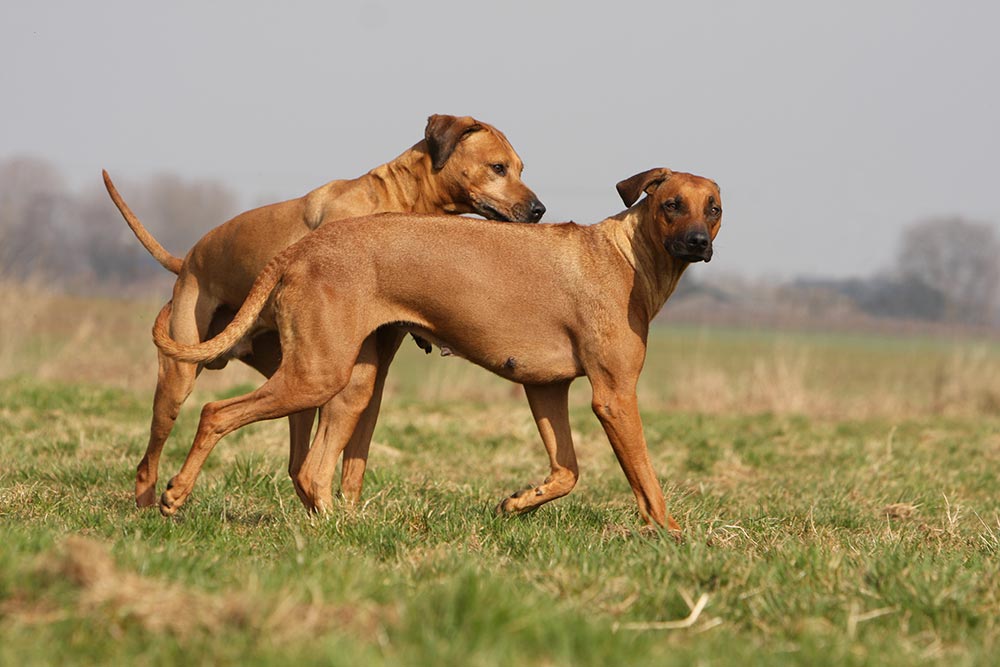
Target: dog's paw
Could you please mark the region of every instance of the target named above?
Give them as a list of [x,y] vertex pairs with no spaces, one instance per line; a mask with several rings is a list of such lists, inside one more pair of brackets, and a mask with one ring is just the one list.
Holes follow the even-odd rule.
[[165,517],[172,517],[176,512],[178,508],[166,497],[166,493],[160,498],[159,508],[161,515]]
[[505,498],[494,508],[494,515],[499,517],[502,516],[507,516],[513,514],[512,510],[510,508],[509,504],[510,498]]
[[503,499],[496,507],[495,512],[496,516],[509,516],[523,514],[538,509],[536,504],[528,504],[529,499],[539,494],[539,488],[534,486],[529,485],[515,492],[508,497]]
[[672,541],[677,544],[682,544],[686,541],[683,533],[679,526],[674,522],[672,526],[660,526],[654,523],[647,523],[638,529],[638,535],[644,538],[652,540],[657,540],[662,539]]
[[324,497],[314,497],[310,505],[307,509],[310,513],[324,517],[332,516],[333,512],[333,501],[332,497],[329,493]]
[[139,489],[137,486],[135,497],[136,508],[142,508],[151,507],[157,504],[155,483],[143,489]]
[[173,479],[171,480],[166,491],[160,496],[159,509],[162,516],[169,517],[175,514],[186,498],[187,494],[181,494],[174,489]]

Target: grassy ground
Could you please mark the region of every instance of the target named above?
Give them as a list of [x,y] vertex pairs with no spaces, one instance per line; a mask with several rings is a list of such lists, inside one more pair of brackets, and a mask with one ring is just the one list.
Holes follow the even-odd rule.
[[[131,506],[132,472],[144,448],[155,362],[146,342],[154,305],[53,301],[18,309],[21,335],[4,334],[0,371],[0,664],[286,664],[599,665],[730,664],[993,664],[1000,637],[1000,501],[996,472],[1000,456],[1000,350],[992,344],[665,329],[655,334],[640,393],[651,454],[672,511],[686,529],[682,544],[640,530],[632,496],[590,408],[584,380],[574,388],[571,413],[583,477],[575,493],[522,519],[495,519],[491,509],[502,496],[545,475],[545,457],[520,390],[455,359],[425,357],[407,345],[391,376],[390,390],[376,436],[362,505],[318,519],[301,510],[285,473],[285,425],[277,422],[252,426],[225,439],[214,452],[192,498],[173,521]],[[201,384],[166,449],[163,476],[176,472],[194,433],[198,403],[250,387],[254,376],[229,370]]]

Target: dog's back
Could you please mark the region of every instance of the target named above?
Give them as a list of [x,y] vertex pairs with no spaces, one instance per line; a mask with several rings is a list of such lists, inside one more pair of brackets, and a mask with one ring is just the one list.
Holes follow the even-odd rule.
[[585,227],[573,223],[537,225],[502,225],[450,217],[386,214],[343,221],[321,229],[290,253],[280,285],[282,309],[308,308],[320,284],[331,290],[339,314],[329,319],[358,318],[370,329],[391,322],[517,382],[551,381],[552,376],[572,377],[580,373],[569,331],[610,314],[596,313],[598,300],[605,301],[609,291],[623,292],[617,303],[627,303],[628,286],[615,282],[603,286],[600,273],[615,270],[616,259],[600,225]]

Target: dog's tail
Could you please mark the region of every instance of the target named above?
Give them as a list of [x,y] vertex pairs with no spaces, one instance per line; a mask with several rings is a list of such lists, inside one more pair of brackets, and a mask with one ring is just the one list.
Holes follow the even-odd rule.
[[183,260],[173,255],[162,246],[146,229],[124,201],[113,184],[106,170],[102,170],[104,180],[108,193],[130,228],[143,246],[161,266],[175,274],[179,274]]
[[191,345],[180,343],[172,338],[169,331],[169,321],[172,310],[172,301],[167,303],[161,310],[156,319],[152,332],[154,342],[164,355],[188,363],[198,363],[210,361],[222,355],[236,345],[250,330],[269,299],[285,269],[287,252],[283,252],[270,261],[258,276],[245,301],[229,325],[215,337],[200,343]]

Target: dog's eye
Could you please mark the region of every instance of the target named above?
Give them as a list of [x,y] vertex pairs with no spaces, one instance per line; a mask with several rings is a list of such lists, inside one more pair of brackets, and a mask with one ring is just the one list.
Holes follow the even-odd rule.
[[675,211],[678,209],[679,205],[677,201],[673,199],[663,202],[663,208],[668,211]]
[[499,163],[491,165],[492,168],[495,173],[501,176],[505,175],[507,171],[506,165]]
[[721,215],[722,211],[721,207],[717,206],[711,206],[710,211],[711,215],[716,216]]

